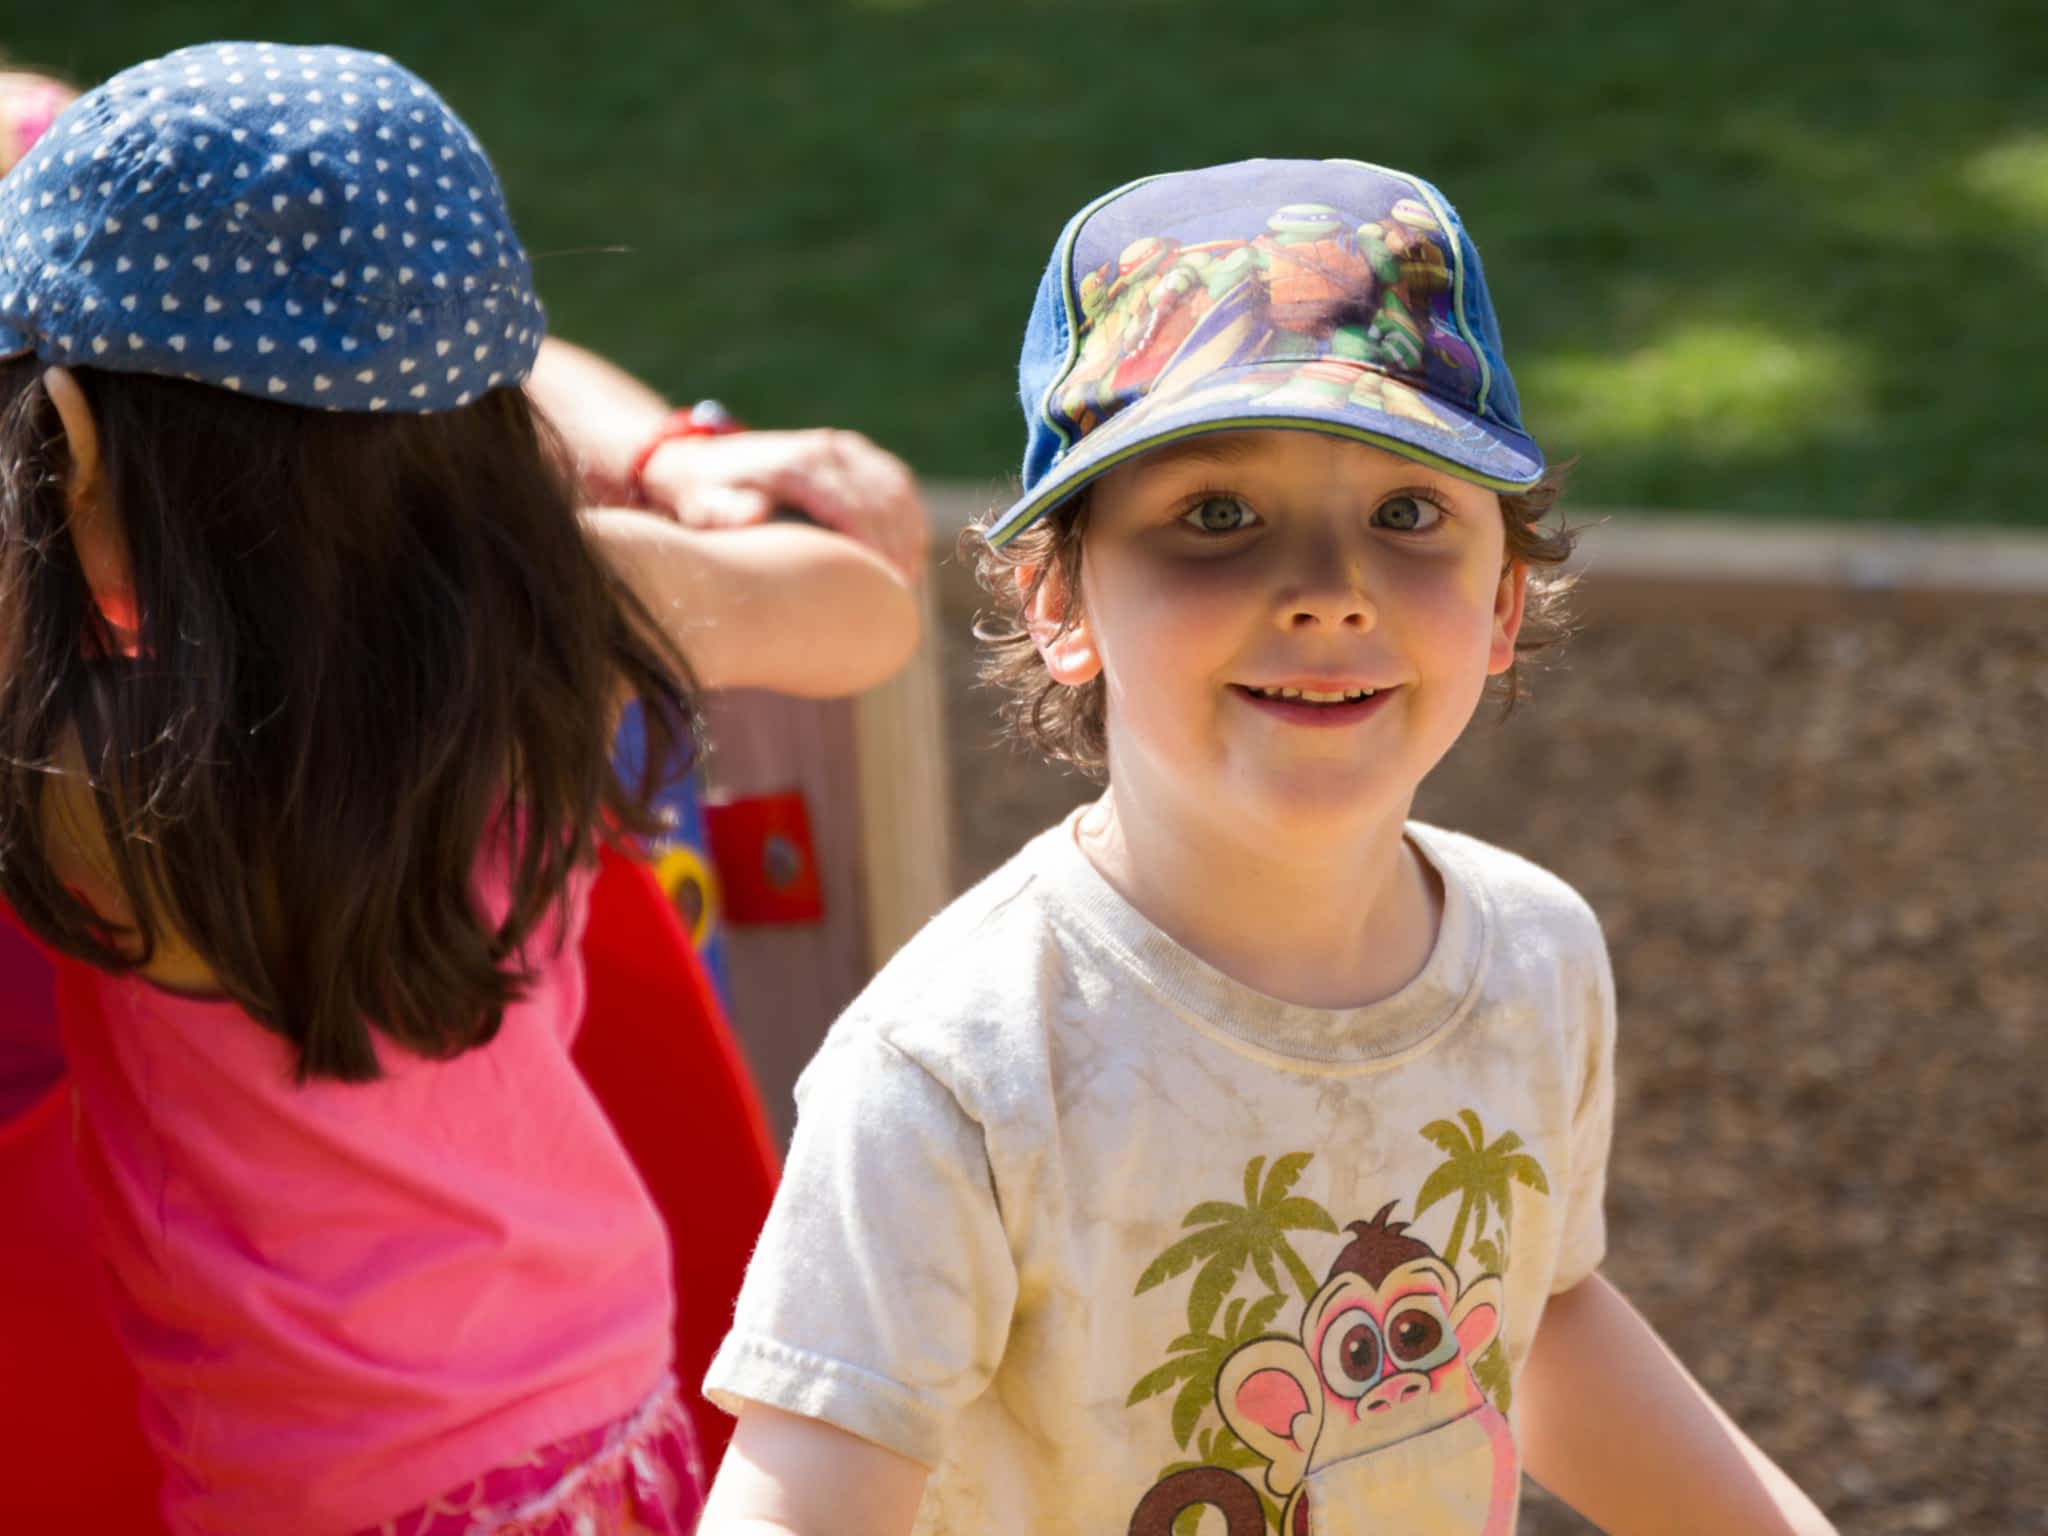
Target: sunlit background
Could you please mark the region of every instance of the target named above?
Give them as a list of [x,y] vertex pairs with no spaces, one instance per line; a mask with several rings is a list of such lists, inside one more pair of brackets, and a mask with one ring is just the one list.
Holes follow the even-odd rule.
[[1584,503],[1798,518],[2032,522],[2048,517],[2037,494],[2048,256],[2048,26],[2031,0],[1867,0],[1850,8],[1742,0],[1695,6],[1604,0],[1542,6],[1487,0],[1381,7],[1313,0],[1281,6],[1154,0],[793,0],[274,4],[245,0],[101,0],[88,7],[7,2],[0,48],[85,81],[182,42],[233,35],[382,47],[441,87],[498,159],[558,332],[594,344],[682,396],[716,395],[764,425],[832,421],[863,429],[933,476],[996,482],[1014,470],[1013,356],[1037,274],[1066,215],[1101,191],[1139,174],[1255,154],[1348,156],[1414,169],[1441,184],[1468,219],[1487,262],[1532,426],[1554,457],[1581,455]]

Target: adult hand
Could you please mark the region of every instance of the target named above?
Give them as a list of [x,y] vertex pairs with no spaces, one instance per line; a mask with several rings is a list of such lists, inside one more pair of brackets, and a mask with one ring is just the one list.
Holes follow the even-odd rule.
[[648,503],[689,528],[730,527],[764,522],[779,511],[792,509],[873,549],[913,583],[921,577],[928,547],[928,515],[915,479],[902,461],[855,431],[821,428],[785,431],[746,431],[727,435],[675,438],[659,446],[644,469],[641,483]]

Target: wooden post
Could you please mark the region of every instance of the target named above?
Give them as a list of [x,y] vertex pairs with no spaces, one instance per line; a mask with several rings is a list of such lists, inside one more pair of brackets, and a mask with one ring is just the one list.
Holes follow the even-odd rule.
[[893,680],[854,701],[854,736],[862,816],[867,926],[867,956],[870,969],[878,969],[951,898],[950,797],[939,660],[945,638],[940,635],[935,572],[921,589],[924,641],[910,663]]
[[899,676],[856,700],[808,701],[755,691],[717,693],[706,699],[708,802],[798,790],[806,802],[824,905],[823,920],[812,924],[723,925],[731,1016],[779,1140],[786,1144],[794,1119],[791,1089],[831,1022],[884,962],[950,895],[951,854],[934,595],[929,581],[923,591],[925,638],[919,650]]

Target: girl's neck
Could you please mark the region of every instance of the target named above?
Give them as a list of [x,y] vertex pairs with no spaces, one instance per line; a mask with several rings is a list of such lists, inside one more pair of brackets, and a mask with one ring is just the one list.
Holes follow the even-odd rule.
[[1422,971],[1434,944],[1444,903],[1440,878],[1404,835],[1405,807],[1343,836],[1320,837],[1313,846],[1280,846],[1255,825],[1223,816],[1195,822],[1151,816],[1120,802],[1113,787],[1083,813],[1076,831],[1080,848],[1100,874],[1136,909],[1183,947],[1239,982],[1289,1003],[1330,1009],[1360,1006],[1392,995]]
[[[131,926],[133,917],[100,821],[97,803],[89,786],[86,764],[75,732],[66,732],[57,749],[58,772],[50,777],[43,801],[44,842],[57,877],[99,915],[117,928]],[[218,979],[197,952],[168,922],[159,921],[154,952],[138,972],[145,980],[173,991],[199,997],[221,996]]]

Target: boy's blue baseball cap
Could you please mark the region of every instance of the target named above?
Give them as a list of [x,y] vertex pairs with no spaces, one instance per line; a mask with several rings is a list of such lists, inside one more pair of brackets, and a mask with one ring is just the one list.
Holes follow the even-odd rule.
[[339,47],[229,41],[186,48],[127,69],[70,105],[0,184],[0,357],[32,352],[50,363],[178,377],[277,402],[346,411],[427,412],[455,408],[529,373],[545,321],[495,173],[476,139],[429,86],[385,56]]
[[1523,427],[1477,251],[1445,196],[1419,177],[1355,161],[1260,159],[1146,178],[1116,189],[1080,211],[1063,230],[1039,289],[1020,358],[1020,393],[1027,427],[1022,496],[984,529],[989,544],[999,546],[1120,462],[1187,435],[1246,428],[1298,428],[1361,440],[1503,492],[1526,488],[1541,478],[1544,458]]

